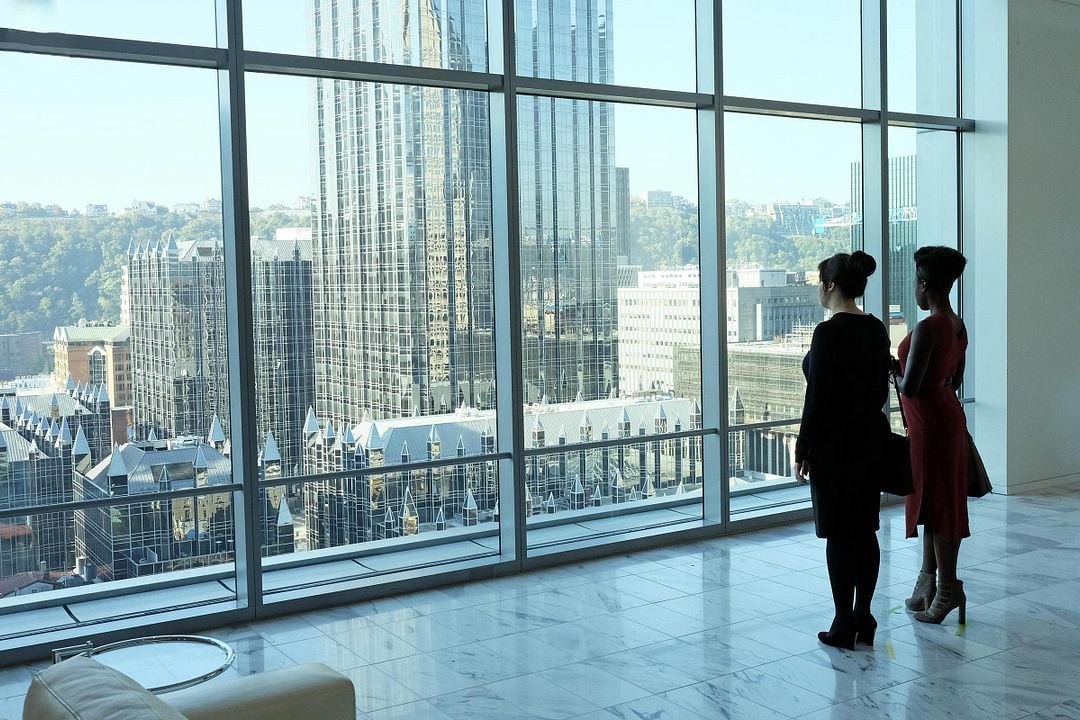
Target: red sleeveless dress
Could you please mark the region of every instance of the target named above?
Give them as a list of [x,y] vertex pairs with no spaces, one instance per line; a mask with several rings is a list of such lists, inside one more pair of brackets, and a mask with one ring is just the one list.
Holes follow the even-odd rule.
[[[929,362],[920,392],[914,397],[902,397],[901,401],[907,421],[911,447],[912,472],[914,492],[906,497],[906,531],[909,538],[918,536],[917,525],[922,524],[955,543],[970,535],[967,507],[967,487],[968,447],[966,419],[959,401],[951,386],[952,379],[966,351],[968,340],[965,329],[958,338],[948,315],[934,314],[921,321],[933,325],[938,337],[937,346]],[[910,333],[899,346],[898,353],[902,369],[905,373],[911,341]]]

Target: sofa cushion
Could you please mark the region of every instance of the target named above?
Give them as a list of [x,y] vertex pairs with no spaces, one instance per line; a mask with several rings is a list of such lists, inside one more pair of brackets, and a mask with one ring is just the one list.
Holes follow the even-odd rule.
[[184,716],[147,691],[128,676],[88,658],[79,656],[52,666],[37,674],[32,681],[24,703],[22,720],[185,720]]

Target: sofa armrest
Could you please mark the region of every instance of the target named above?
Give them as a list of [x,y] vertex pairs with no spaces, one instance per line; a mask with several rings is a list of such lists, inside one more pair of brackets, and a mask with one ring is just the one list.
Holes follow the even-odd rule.
[[161,696],[171,706],[190,720],[294,720],[301,718],[308,720],[356,720],[356,702],[353,683],[350,679],[322,664],[314,663],[290,667],[266,673],[260,673],[218,683],[213,682]]

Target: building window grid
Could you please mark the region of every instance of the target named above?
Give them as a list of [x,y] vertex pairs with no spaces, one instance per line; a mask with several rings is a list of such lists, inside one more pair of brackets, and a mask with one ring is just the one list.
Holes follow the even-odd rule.
[[[590,73],[585,74],[589,77],[582,78],[576,77],[577,73],[560,70],[555,70],[555,76],[566,83],[566,90],[574,90],[573,83],[585,80],[595,81],[595,77]],[[959,115],[956,117],[937,117],[925,116],[919,121],[931,126],[940,121],[956,126],[955,132],[960,133],[964,129],[960,126],[961,118]],[[530,186],[526,176],[533,159],[523,155],[520,161],[520,165],[522,173],[522,180],[521,185],[523,196],[527,191]],[[152,326],[157,322],[158,332],[161,332],[162,327],[161,323],[168,324],[171,322],[176,322],[177,319],[162,318],[158,320],[152,317],[148,314],[144,315],[136,311],[135,316],[140,319],[145,321]],[[590,100],[551,101],[553,105],[563,102],[576,107],[590,103],[595,104],[600,103],[604,103],[606,97],[598,95]],[[146,402],[145,404],[150,415],[162,415],[169,411],[159,402]],[[554,116],[557,126],[566,129],[572,129],[573,125],[562,113],[555,112]],[[563,195],[574,192],[574,188],[570,178],[562,177],[560,173],[559,187],[564,190]],[[721,422],[721,427],[711,428],[698,428],[704,432],[722,432],[728,428],[735,428],[738,426],[729,420],[728,422]],[[161,354],[157,357],[161,358],[170,357],[174,356],[175,347],[159,347]],[[200,418],[191,417],[190,423],[195,424],[205,421],[207,414],[203,409],[196,412],[203,417]],[[529,239],[527,235],[527,227],[522,227],[522,234],[519,241],[524,245],[528,243]],[[532,101],[537,99],[531,99],[527,97],[523,97],[519,99],[519,107],[524,108]],[[519,77],[528,77],[527,67],[527,63],[523,63],[519,70]],[[139,363],[132,357],[132,365],[136,373],[148,371],[140,368]],[[550,212],[554,209],[549,205],[545,205],[542,201],[539,212]],[[519,41],[518,49],[519,61],[521,60],[520,56],[525,49],[525,41]],[[539,66],[532,66],[533,76],[543,76]],[[860,117],[858,112],[853,112],[849,119],[867,121]],[[861,193],[852,193],[857,198],[860,206],[856,209],[861,212],[861,204],[862,200]],[[696,331],[700,332],[700,328],[687,328],[685,332],[690,336]],[[791,115],[798,116],[799,109],[794,107],[788,110]],[[574,228],[560,228],[559,232],[575,233]],[[665,318],[665,326],[674,325],[673,318]],[[519,467],[527,467],[528,463],[527,459],[520,459]],[[543,158],[538,158],[543,162],[551,163],[554,159],[549,157]],[[228,412],[226,411],[221,419],[225,422],[228,422]],[[517,372],[526,373],[528,372],[526,368],[517,368]],[[241,382],[242,379],[236,378],[231,378],[231,382]],[[387,389],[390,395],[394,394],[392,388],[388,386]],[[152,371],[162,372],[159,361],[159,366]],[[245,531],[254,534],[254,528],[250,528]],[[601,197],[606,196],[607,190],[601,191]],[[389,334],[390,328],[385,328],[382,332]],[[730,362],[730,360],[721,357],[721,362]],[[720,232],[720,236],[723,237],[723,228],[721,223]],[[398,472],[409,472],[407,471],[397,467]],[[511,237],[516,232],[515,229],[511,228]],[[718,285],[722,288],[726,285],[721,281]],[[339,110],[338,117],[342,118],[342,111]],[[320,392],[319,385],[316,385],[316,392]],[[495,93],[500,92],[500,90],[492,90],[491,92]],[[387,58],[377,58],[381,61],[385,61]],[[220,280],[214,284],[220,287]],[[336,357],[331,364],[337,364]],[[718,14],[720,10],[718,6],[715,10]],[[404,198],[400,198],[404,208]],[[314,332],[318,333],[320,329],[316,328]],[[327,358],[318,358],[318,360],[327,360]],[[242,202],[234,205],[243,206]],[[809,113],[805,117],[813,117]],[[868,122],[876,122],[879,120],[871,120]],[[892,191],[895,192],[898,190],[894,187]],[[133,387],[139,387],[138,382]],[[754,422],[749,417],[747,421]],[[241,58],[241,65],[243,65],[243,58]],[[560,77],[566,73],[567,77]],[[151,367],[154,363],[147,363]],[[700,450],[697,457],[701,457]],[[646,93],[641,96],[646,98]],[[396,323],[390,323],[392,327]],[[568,47],[563,49],[569,51]],[[853,176],[853,183],[856,181]],[[719,5],[719,0],[717,0],[717,5]],[[320,104],[320,114],[322,109]],[[736,445],[732,444],[733,449]],[[207,281],[211,278],[205,278]],[[537,298],[542,302],[544,300]],[[239,528],[238,531],[244,531]],[[187,48],[192,50],[195,48]]]

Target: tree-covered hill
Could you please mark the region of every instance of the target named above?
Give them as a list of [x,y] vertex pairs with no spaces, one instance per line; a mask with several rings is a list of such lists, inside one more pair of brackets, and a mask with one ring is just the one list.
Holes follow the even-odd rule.
[[[156,214],[129,213],[92,217],[77,215],[50,215],[39,207],[20,204],[14,215],[0,217],[0,333],[41,331],[50,336],[55,326],[72,324],[83,318],[115,322],[119,320],[121,276],[129,243],[155,242],[172,230],[177,241],[221,237],[221,214],[206,212],[160,212]],[[307,218],[284,212],[254,212],[252,219],[252,233],[264,237],[271,236],[276,228],[306,224]]]
[[[735,202],[729,205],[726,223],[728,267],[754,267],[793,270],[814,270],[820,261],[838,252],[848,252],[851,248],[850,229],[844,227],[830,228],[823,235],[793,236],[783,234],[767,217],[749,215],[746,203]],[[638,198],[632,198],[630,209],[630,237],[634,254],[631,260],[647,269],[671,268],[698,263],[698,216],[695,208],[650,208]]]

